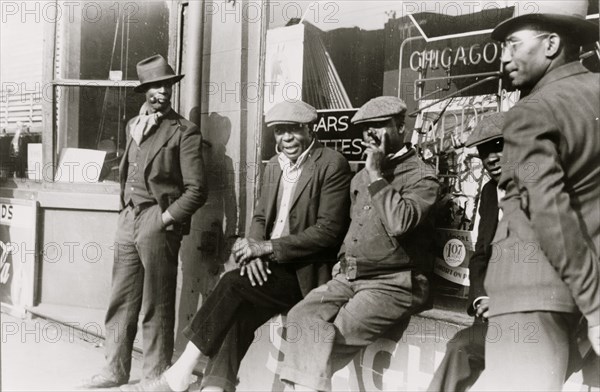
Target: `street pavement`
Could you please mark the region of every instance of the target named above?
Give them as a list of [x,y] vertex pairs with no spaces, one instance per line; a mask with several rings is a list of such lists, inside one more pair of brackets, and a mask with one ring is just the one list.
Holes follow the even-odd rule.
[[[0,362],[1,370],[1,391],[83,391],[82,383],[101,369],[104,362],[102,339],[56,322],[39,318],[24,320],[2,313],[1,318],[2,341],[0,346],[1,354]],[[130,384],[138,382],[142,374],[141,354],[134,352]],[[198,384],[191,386],[191,391],[199,391]],[[119,391],[115,388],[95,391]]]

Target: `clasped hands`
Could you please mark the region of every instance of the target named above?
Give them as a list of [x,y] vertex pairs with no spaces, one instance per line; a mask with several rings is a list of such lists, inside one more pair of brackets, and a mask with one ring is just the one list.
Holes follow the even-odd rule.
[[259,241],[249,238],[238,238],[232,248],[232,256],[240,267],[240,276],[247,275],[252,285],[258,284],[262,286],[267,280],[268,276],[271,272],[268,265],[268,261],[263,260],[263,257],[270,256],[273,252],[273,247],[271,241]]

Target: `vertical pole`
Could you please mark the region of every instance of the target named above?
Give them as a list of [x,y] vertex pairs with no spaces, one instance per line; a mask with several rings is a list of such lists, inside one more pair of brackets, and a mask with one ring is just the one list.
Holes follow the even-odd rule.
[[204,28],[204,2],[197,0],[189,2],[188,37],[194,37],[187,42],[187,50],[185,62],[187,66],[185,71],[187,80],[185,93],[186,107],[189,108],[188,119],[200,127],[201,117],[202,76],[203,54]]

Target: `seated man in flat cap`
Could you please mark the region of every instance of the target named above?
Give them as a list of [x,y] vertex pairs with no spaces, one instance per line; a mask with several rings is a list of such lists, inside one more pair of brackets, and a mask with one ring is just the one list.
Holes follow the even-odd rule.
[[278,152],[269,162],[264,170],[261,194],[256,207],[248,236],[237,241],[232,250],[232,255],[241,267],[225,274],[184,331],[189,341],[183,354],[175,364],[156,380],[136,385],[133,390],[146,391],[187,391],[192,371],[203,354],[210,358],[202,380],[202,388],[206,391],[234,391],[240,363],[253,340],[255,330],[276,314],[287,311],[314,288],[330,279],[332,267],[336,260],[336,254],[348,226],[350,171],[347,161],[341,154],[322,145],[316,138],[312,130],[318,115],[313,107],[300,101],[278,103],[265,116],[266,125],[273,130]]
[[430,252],[432,235],[431,211],[438,197],[439,184],[433,168],[422,161],[413,148],[403,142],[406,105],[401,99],[394,97],[378,97],[367,102],[352,119],[352,123],[364,125],[363,137],[366,156],[366,167],[355,175],[351,184],[351,224],[340,251],[332,280],[312,291],[288,313],[288,339],[283,349],[285,357],[280,376],[282,381],[298,390],[326,391],[331,389],[331,377],[334,372],[344,366],[363,348],[373,342],[392,326],[418,312],[428,299],[429,283],[426,274],[432,270],[433,256]]

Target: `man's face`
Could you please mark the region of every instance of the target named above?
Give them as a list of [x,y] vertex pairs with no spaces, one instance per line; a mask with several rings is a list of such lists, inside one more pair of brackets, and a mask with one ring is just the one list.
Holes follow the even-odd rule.
[[152,108],[154,112],[159,111],[163,112],[167,110],[171,105],[172,87],[172,81],[162,81],[149,85],[149,86],[145,93],[146,101],[151,108]]
[[279,150],[283,152],[292,162],[295,162],[302,153],[307,150],[313,140],[313,136],[307,124],[279,124],[274,126],[274,135],[276,144]]
[[546,40],[549,34],[527,28],[523,28],[508,35],[504,42],[503,50],[501,59],[504,64],[504,70],[506,74],[511,80],[514,87],[521,88],[533,87],[542,77],[545,73],[549,65],[550,61],[546,56],[545,49]]
[[[374,122],[367,122],[362,124],[363,132],[363,140],[367,143],[373,142],[376,144],[381,144],[381,142],[385,137],[385,155],[397,152],[403,146],[403,135],[404,129],[403,125],[398,126],[395,119],[392,119]],[[378,143],[369,133],[374,134],[379,139],[380,143]]]
[[493,179],[497,182],[499,181],[501,174],[501,169],[500,162],[502,157],[503,143],[503,138],[498,138],[477,146],[479,156],[483,163],[484,167]]

